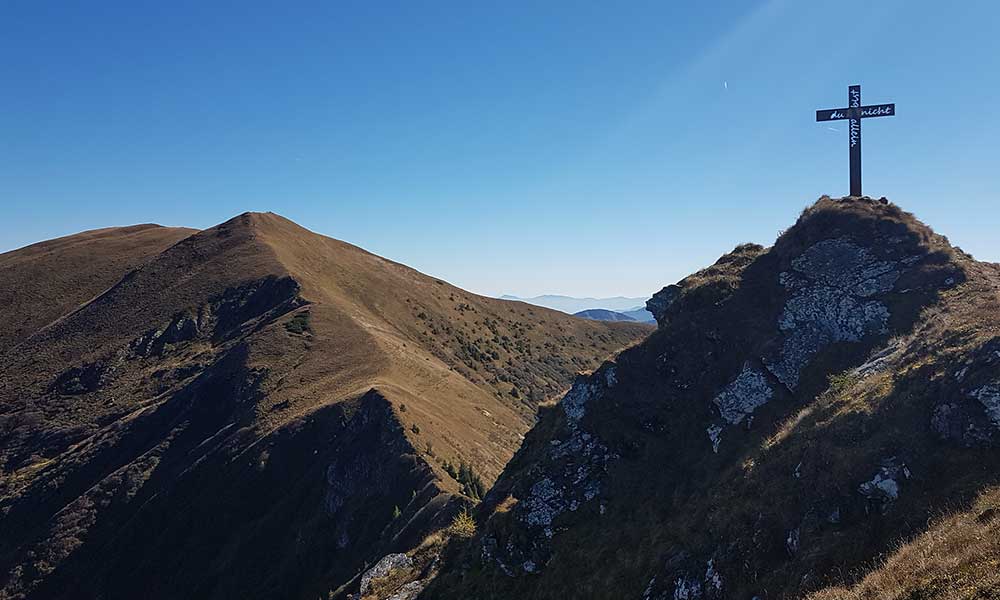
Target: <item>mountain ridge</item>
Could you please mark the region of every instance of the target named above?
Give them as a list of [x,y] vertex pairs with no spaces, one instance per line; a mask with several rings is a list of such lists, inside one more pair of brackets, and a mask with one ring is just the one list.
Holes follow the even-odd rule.
[[[104,292],[127,272],[139,266],[154,254],[165,249],[196,231],[188,228],[171,228],[148,224],[85,231],[78,234],[40,242],[0,254],[0,280],[7,283],[0,288],[0,303],[10,308],[0,315],[0,342],[5,346],[32,334],[69,310]],[[50,275],[56,271],[62,275],[54,282]],[[48,282],[45,290],[37,285],[40,280]],[[97,255],[102,256],[101,262],[92,259]]]
[[[0,388],[0,588],[9,598],[130,596],[138,589],[155,589],[163,597],[195,594],[296,596],[326,593],[350,580],[371,556],[411,543],[448,519],[462,502],[463,484],[450,476],[450,465],[471,465],[477,477],[492,481],[531,423],[536,405],[568,386],[573,375],[647,333],[641,328],[585,322],[556,312],[476,296],[351,245],[316,234],[272,213],[245,213],[204,231],[180,231],[144,253],[142,262],[119,265],[119,278],[80,305],[59,305],[65,314],[4,350]],[[263,548],[289,549],[275,564]],[[154,543],[144,537],[147,531],[166,528]],[[35,309],[24,302],[13,320]],[[46,276],[55,281],[62,275],[54,264]],[[9,284],[16,293],[20,283],[13,272]]]

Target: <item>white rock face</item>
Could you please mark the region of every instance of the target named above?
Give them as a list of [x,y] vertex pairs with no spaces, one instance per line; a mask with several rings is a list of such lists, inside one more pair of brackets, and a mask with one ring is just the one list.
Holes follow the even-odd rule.
[[586,404],[596,395],[597,391],[595,387],[587,381],[579,378],[573,385],[571,389],[564,397],[560,403],[567,417],[573,425],[578,423],[586,413]]
[[606,384],[608,388],[613,388],[617,383],[617,375],[615,367],[609,367],[605,374],[606,380]]
[[[551,540],[557,532],[554,522],[559,516],[577,511],[600,495],[602,478],[606,475],[609,463],[620,458],[593,433],[588,430],[582,420],[586,413],[588,403],[601,397],[609,387],[616,384],[614,366],[588,379],[578,379],[560,403],[567,419],[562,439],[550,439],[546,452],[538,461],[531,484],[513,511],[523,527],[524,536],[514,539],[483,539],[483,560],[494,560],[505,572],[536,573],[544,570],[551,552]],[[601,514],[606,510],[602,503]]]
[[774,393],[763,374],[755,369],[747,362],[740,373],[713,401],[718,406],[721,416],[731,425],[739,424],[759,407],[765,404],[772,398]]
[[884,497],[890,500],[898,499],[899,489],[897,482],[891,478],[886,478],[880,474],[875,476],[872,481],[863,484],[863,488],[870,494],[879,493]]
[[712,588],[718,592],[722,590],[723,582],[720,574],[714,569],[714,559],[710,559],[708,562],[704,579],[705,579],[706,587]]
[[900,496],[900,481],[910,478],[911,472],[905,464],[901,464],[894,458],[886,461],[869,481],[860,484],[858,491],[865,497],[871,500],[881,501],[883,510]]
[[712,444],[713,452],[718,453],[721,442],[721,434],[723,430],[722,426],[714,425],[707,428],[708,436]]
[[531,486],[530,494],[525,503],[524,522],[530,525],[548,528],[555,517],[563,511],[562,492],[550,478],[544,478]]
[[861,365],[854,370],[856,374],[862,377],[866,377],[873,374],[884,372],[889,368],[896,353],[902,349],[902,339],[896,339],[885,347],[875,352]]
[[794,390],[798,385],[801,369],[824,347],[832,343],[858,341],[872,333],[886,333],[889,316],[887,305],[870,297],[891,291],[902,272],[895,262],[878,260],[865,248],[844,237],[818,242],[792,261],[792,271],[780,274],[779,282],[792,292],[779,318],[779,327],[785,334],[784,345],[778,356],[765,361],[769,370],[790,389]]
[[676,579],[675,584],[673,598],[675,600],[699,600],[703,597],[702,590],[702,582],[696,579],[683,577]]
[[715,558],[708,559],[704,564],[703,572],[685,551],[671,556],[665,562],[661,571],[651,578],[642,596],[642,600],[722,600],[727,597],[724,593],[725,584],[721,572],[715,567]]
[[399,569],[408,568],[413,565],[413,560],[407,555],[402,553],[385,555],[378,563],[363,574],[361,579],[360,590],[362,597],[370,591],[372,580],[379,579],[388,576],[391,572]]
[[1000,427],[1000,382],[993,382],[973,391],[970,395],[982,404],[987,415],[996,427]]

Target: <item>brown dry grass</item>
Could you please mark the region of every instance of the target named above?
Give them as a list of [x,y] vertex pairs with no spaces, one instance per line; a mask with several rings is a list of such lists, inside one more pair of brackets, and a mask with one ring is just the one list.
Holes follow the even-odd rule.
[[1000,504],[1000,489],[993,489],[982,495],[971,509],[944,516],[933,523],[928,531],[909,542],[899,544],[893,553],[853,586],[828,588],[808,596],[808,600],[972,600],[1000,597]]
[[0,307],[0,347],[15,344],[51,322],[90,300],[116,283],[128,272],[140,266],[175,243],[195,233],[194,229],[163,227],[152,225],[136,225],[128,227],[100,229],[35,244],[0,255]]

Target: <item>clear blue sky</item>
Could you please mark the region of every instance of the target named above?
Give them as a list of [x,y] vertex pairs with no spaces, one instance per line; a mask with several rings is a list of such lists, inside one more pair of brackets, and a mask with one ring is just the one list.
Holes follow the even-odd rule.
[[897,201],[982,260],[999,260],[1000,182],[1000,2],[893,1],[643,2],[409,2],[4,1],[0,7],[0,251],[89,228],[145,222],[206,228],[246,210],[275,211],[307,226],[484,294],[646,295],[713,261],[741,240],[769,244],[816,196],[847,193],[847,141],[843,123],[815,124],[814,110],[845,105],[847,85],[860,82],[866,103],[896,102],[899,116],[863,122],[865,193]]

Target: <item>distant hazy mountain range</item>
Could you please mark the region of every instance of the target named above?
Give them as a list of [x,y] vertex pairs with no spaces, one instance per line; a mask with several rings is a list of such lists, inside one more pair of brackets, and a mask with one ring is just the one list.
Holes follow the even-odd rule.
[[574,314],[574,316],[597,321],[634,321],[637,320],[620,312],[612,311],[604,309],[588,309]]
[[631,310],[623,311],[619,314],[629,317],[634,320],[645,323],[655,323],[655,319],[653,315],[642,306],[637,306]]
[[549,308],[576,315],[581,312],[599,309],[623,314],[637,321],[644,322],[654,322],[652,314],[645,310],[646,298],[636,297],[631,298],[622,296],[607,298],[580,298],[561,295],[543,295],[530,298],[524,298],[511,295],[503,295],[501,299],[518,301]]

